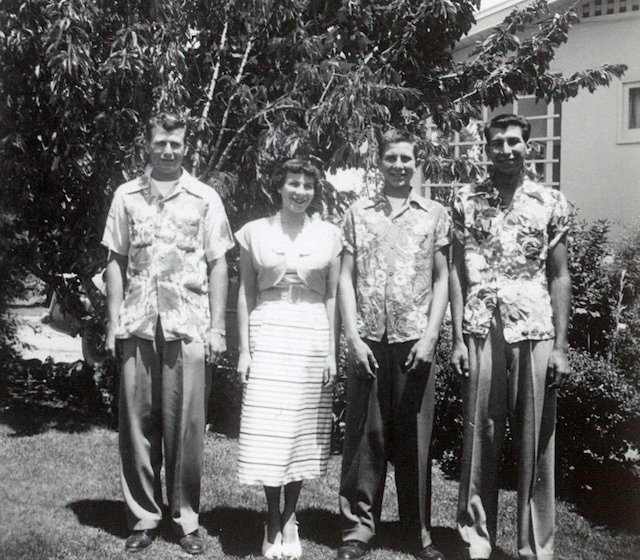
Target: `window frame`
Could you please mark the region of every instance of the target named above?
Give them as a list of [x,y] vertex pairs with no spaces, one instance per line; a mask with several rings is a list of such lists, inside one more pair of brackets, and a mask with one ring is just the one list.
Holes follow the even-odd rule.
[[618,135],[617,144],[623,144],[640,143],[640,128],[630,129],[628,124],[629,122],[630,100],[630,90],[640,88],[640,78],[637,79],[623,78],[620,83],[619,90],[618,115],[617,114],[618,126]]

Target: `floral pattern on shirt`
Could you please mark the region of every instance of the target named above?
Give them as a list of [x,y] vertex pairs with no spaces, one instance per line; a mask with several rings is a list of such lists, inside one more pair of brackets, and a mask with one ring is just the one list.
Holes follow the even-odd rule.
[[386,331],[387,339],[391,344],[419,339],[427,328],[430,307],[433,295],[432,283],[434,252],[450,243],[451,223],[447,211],[441,204],[418,196],[412,193],[407,202],[398,212],[393,213],[390,205],[385,196],[381,195],[371,200],[365,199],[358,201],[348,210],[343,223],[343,242],[346,250],[354,255],[355,264],[357,316],[359,335],[364,338],[380,342]]
[[152,184],[149,173],[118,188],[110,209],[102,243],[110,250],[128,257],[126,287],[116,335],[120,339],[134,335],[148,339],[154,339],[159,316],[165,340],[187,339],[204,341],[210,326],[209,294],[207,263],[223,256],[233,245],[232,234],[219,196],[212,188],[198,181],[183,170],[176,189],[164,199]]
[[505,340],[510,343],[526,340],[542,340],[554,337],[553,317],[546,270],[549,252],[569,229],[571,214],[570,205],[559,191],[539,184],[528,178],[516,189],[509,209],[501,208],[498,192],[490,178],[479,185],[461,187],[453,203],[453,219],[454,235],[463,244],[466,270],[467,290],[463,321],[463,332],[484,338],[488,333],[494,312],[498,307],[503,324]]

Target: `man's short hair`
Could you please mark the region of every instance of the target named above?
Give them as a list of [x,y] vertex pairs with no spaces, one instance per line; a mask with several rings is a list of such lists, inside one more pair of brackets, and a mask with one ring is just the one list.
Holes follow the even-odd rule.
[[321,171],[310,159],[304,158],[294,158],[285,161],[278,166],[273,175],[273,179],[271,183],[271,190],[270,194],[279,204],[279,191],[283,186],[288,173],[305,175],[313,179],[314,194],[313,199],[307,211],[310,214],[320,211],[322,207],[322,202],[321,202],[323,175]]
[[417,160],[418,155],[417,148],[417,138],[412,134],[406,130],[392,128],[388,128],[385,132],[378,134],[378,155],[380,159],[382,158],[384,153],[390,144],[405,142],[413,145],[414,156]]
[[162,112],[153,115],[148,121],[146,131],[146,140],[150,142],[152,133],[155,127],[160,127],[169,132],[179,129],[185,129],[185,137],[188,131],[188,123],[185,118],[175,113],[166,112]]
[[489,144],[491,140],[491,129],[505,130],[511,126],[516,126],[520,128],[522,132],[522,137],[525,142],[528,142],[531,130],[531,124],[526,118],[520,115],[512,114],[500,114],[491,119],[491,120],[484,128],[484,133],[487,144]]

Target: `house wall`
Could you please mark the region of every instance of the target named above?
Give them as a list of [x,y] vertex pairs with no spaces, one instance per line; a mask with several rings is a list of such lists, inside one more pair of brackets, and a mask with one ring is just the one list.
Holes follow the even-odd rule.
[[[578,208],[579,216],[590,221],[605,218],[613,223],[612,234],[617,235],[625,225],[640,224],[640,143],[618,144],[618,128],[622,95],[622,81],[616,80],[609,88],[598,88],[592,95],[585,89],[575,98],[563,103],[561,135],[561,190]],[[583,69],[607,63],[625,63],[629,69],[622,80],[640,80],[640,17],[628,18],[584,20],[570,32],[568,42],[558,49],[554,67],[566,76]]]

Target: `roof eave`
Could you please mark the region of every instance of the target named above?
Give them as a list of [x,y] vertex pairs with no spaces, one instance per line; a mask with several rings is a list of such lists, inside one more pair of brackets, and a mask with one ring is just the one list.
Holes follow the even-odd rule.
[[[476,23],[471,29],[468,35],[460,39],[454,48],[454,52],[464,49],[474,44],[496,26],[503,22],[506,17],[516,8],[525,6],[532,3],[535,0],[505,0],[505,1],[485,9],[481,9],[475,14]],[[576,0],[549,0],[548,5],[551,13],[557,12],[567,8],[573,4],[577,4]]]

